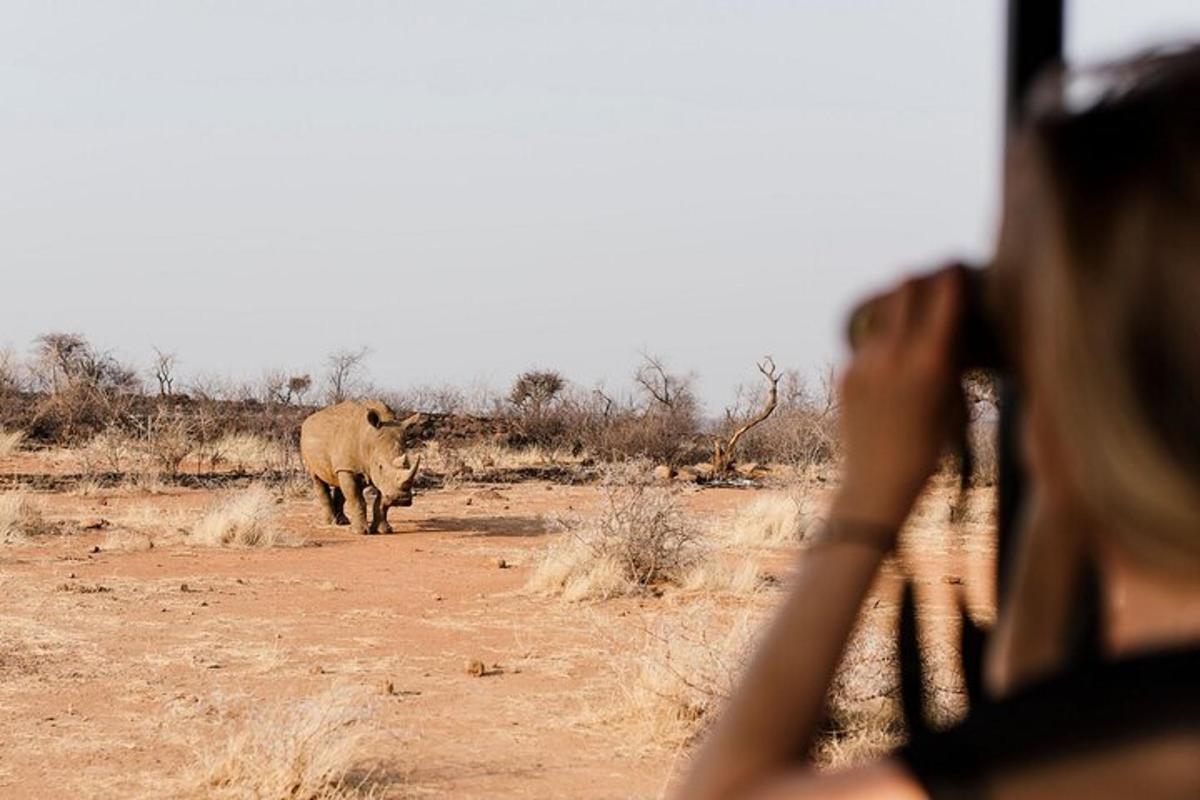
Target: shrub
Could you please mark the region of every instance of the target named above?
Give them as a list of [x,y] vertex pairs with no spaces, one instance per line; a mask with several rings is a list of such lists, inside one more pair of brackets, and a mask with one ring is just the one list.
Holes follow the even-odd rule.
[[298,541],[281,530],[278,524],[278,509],[276,499],[261,486],[253,486],[220,503],[208,511],[190,530],[187,541],[192,544],[215,547],[231,546],[238,547],[267,547],[296,545]]
[[638,592],[657,584],[680,581],[696,555],[696,533],[684,518],[671,490],[650,486],[644,470],[610,470],[604,479],[603,498],[595,514],[582,520],[558,520],[565,533],[560,541],[550,546],[531,576],[527,588],[535,593],[560,594],[567,600],[610,597]]

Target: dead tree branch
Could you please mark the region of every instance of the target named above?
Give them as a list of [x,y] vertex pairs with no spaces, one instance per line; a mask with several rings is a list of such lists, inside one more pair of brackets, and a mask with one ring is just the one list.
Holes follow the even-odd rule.
[[725,442],[718,438],[714,441],[713,468],[715,476],[727,474],[734,464],[734,455],[738,442],[746,432],[763,422],[775,411],[778,401],[778,385],[782,376],[777,370],[772,358],[768,355],[756,366],[769,383],[769,391],[766,403],[759,413],[736,429]]

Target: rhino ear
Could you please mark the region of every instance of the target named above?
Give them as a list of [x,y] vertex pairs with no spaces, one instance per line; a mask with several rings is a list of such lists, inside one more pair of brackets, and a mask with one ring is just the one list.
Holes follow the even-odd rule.
[[417,412],[405,418],[400,424],[403,430],[405,430],[421,424],[424,420],[424,414]]
[[379,414],[373,409],[367,410],[366,419],[371,428],[380,428],[382,423]]

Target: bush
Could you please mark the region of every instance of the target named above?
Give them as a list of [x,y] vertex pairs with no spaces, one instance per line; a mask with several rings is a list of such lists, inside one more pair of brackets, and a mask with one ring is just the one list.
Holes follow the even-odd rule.
[[604,480],[604,498],[594,515],[582,520],[558,521],[565,530],[563,539],[550,546],[530,578],[527,589],[536,593],[558,594],[569,600],[603,598],[636,593],[658,584],[681,581],[696,555],[696,533],[685,520],[672,491],[649,485],[645,469],[609,470]]

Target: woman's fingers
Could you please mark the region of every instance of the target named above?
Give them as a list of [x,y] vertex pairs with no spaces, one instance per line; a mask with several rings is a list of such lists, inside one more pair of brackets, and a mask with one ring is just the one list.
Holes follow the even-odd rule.
[[922,314],[917,335],[936,353],[943,356],[948,360],[952,357],[955,341],[959,333],[962,310],[963,279],[961,267],[951,267],[936,274],[929,279],[929,301],[926,307],[926,313]]

